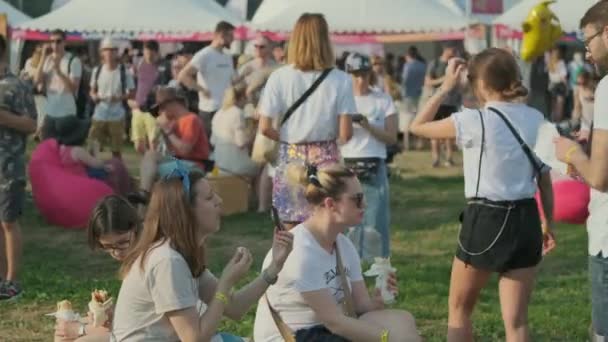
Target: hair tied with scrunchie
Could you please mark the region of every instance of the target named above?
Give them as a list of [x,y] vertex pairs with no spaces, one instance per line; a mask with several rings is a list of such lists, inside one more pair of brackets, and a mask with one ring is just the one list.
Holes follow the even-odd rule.
[[318,168],[314,165],[310,164],[306,166],[307,177],[308,181],[313,185],[319,188],[323,188],[319,180],[318,175]]

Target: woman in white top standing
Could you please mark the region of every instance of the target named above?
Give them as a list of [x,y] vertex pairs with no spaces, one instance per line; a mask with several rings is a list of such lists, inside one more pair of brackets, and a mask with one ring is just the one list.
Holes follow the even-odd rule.
[[[291,230],[294,237],[294,248],[278,278],[278,282],[270,287],[258,304],[254,327],[254,341],[259,342],[291,341],[287,335],[294,336],[297,342],[325,341],[344,342],[348,341],[369,342],[415,342],[420,340],[412,315],[404,311],[386,309],[379,290],[371,299],[362,275],[361,261],[353,244],[342,232],[349,227],[360,223],[364,215],[365,203],[362,188],[354,173],[343,166],[335,164],[318,169],[310,165],[306,167],[294,165],[289,168],[290,181],[296,186],[305,189],[305,195],[312,208],[312,213],[306,221]],[[396,276],[392,273],[388,278],[388,287],[391,292],[396,293]],[[264,266],[271,264],[273,253],[269,252],[264,260]],[[276,322],[281,322],[288,327],[281,333]],[[272,314],[271,307],[277,315]]]
[[[329,36],[329,29],[326,21],[321,14],[307,14],[302,15],[298,20],[291,35],[288,53],[288,65],[282,67],[273,72],[267,83],[258,106],[258,111],[261,117],[259,125],[260,132],[269,138],[280,142],[277,166],[273,182],[273,204],[278,210],[280,217],[290,228],[303,221],[309,216],[309,209],[302,191],[294,191],[287,186],[285,175],[286,166],[292,163],[301,164],[308,163],[319,165],[337,162],[340,158],[337,142],[345,143],[352,137],[352,124],[350,115],[356,111],[352,89],[352,79],[345,73],[334,68],[335,59]],[[277,129],[272,124],[276,121],[281,122],[284,114],[329,68],[331,70],[313,93],[296,109],[288,120]]]
[[[345,70],[352,75],[355,98],[358,114],[353,116],[354,127],[353,136],[349,142],[341,146],[341,153],[347,167],[355,171],[362,185],[367,205],[363,222],[356,232],[359,236],[359,248],[361,255],[364,250],[381,254],[370,257],[380,256],[387,258],[390,254],[390,212],[388,176],[386,163],[387,153],[387,146],[397,143],[398,116],[393,101],[389,95],[372,87],[372,73],[370,59],[366,56],[356,53],[348,56],[345,63]],[[371,251],[364,233],[366,227],[373,227],[381,236],[381,251]]]
[[549,82],[549,90],[551,94],[552,106],[551,104],[552,118],[551,116],[553,122],[558,123],[564,119],[565,101],[568,94],[568,72],[566,64],[562,56],[560,49],[556,47],[557,48],[552,49],[550,53],[548,66]]
[[598,83],[593,79],[591,74],[587,71],[582,71],[577,77],[576,85],[577,86],[574,92],[574,107],[572,115],[572,121],[576,126],[580,125],[580,129],[578,133],[578,139],[584,141],[588,141],[589,139],[593,119],[595,99],[595,91]]
[[188,172],[180,161],[176,161],[174,170],[166,177],[157,182],[153,188],[142,231],[136,244],[124,259],[121,270],[122,284],[116,305],[112,334],[115,341],[183,341],[242,342],[241,338],[222,334],[216,335],[216,331],[223,316],[238,320],[255,304],[266,291],[269,285],[276,282],[277,276],[291,250],[293,236],[287,232],[279,232],[275,234],[272,250],[272,260],[260,275],[243,288],[233,293],[232,288],[247,274],[252,262],[251,252],[240,246],[225,268],[219,280],[208,270],[204,244],[206,239],[220,228],[221,201],[201,172]]
[[[549,169],[535,155],[524,152],[521,144],[533,146],[536,141],[538,130],[544,119],[541,113],[519,101],[528,93],[522,84],[517,64],[513,56],[504,50],[494,48],[486,50],[472,58],[468,68],[468,78],[481,105],[481,110],[466,109],[444,120],[431,121],[441,102],[458,83],[465,66],[461,59],[450,60],[444,83],[425,105],[412,124],[411,129],[414,134],[433,139],[455,138],[463,150],[465,181],[465,195],[468,203],[461,217],[462,225],[458,238],[458,248],[453,262],[449,298],[448,341],[473,341],[471,315],[480,292],[494,272],[499,274],[499,294],[507,341],[529,341],[527,311],[539,263],[543,255],[556,245],[551,230],[553,207],[553,196]],[[536,179],[539,183],[544,211],[547,215],[548,226],[542,228],[534,196],[537,190]]]

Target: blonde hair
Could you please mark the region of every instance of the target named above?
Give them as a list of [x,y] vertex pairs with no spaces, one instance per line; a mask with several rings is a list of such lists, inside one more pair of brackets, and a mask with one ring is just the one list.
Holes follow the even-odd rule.
[[306,166],[293,164],[287,167],[287,178],[289,183],[295,187],[300,186],[304,188],[304,192],[307,202],[313,205],[318,205],[322,203],[325,198],[336,198],[346,191],[346,180],[356,176],[353,171],[340,164],[333,164],[318,170],[316,166],[310,165]]
[[330,68],[335,65],[335,58],[329,34],[329,27],[323,15],[314,13],[304,13],[298,20],[291,35],[288,47],[287,60],[289,64],[293,64],[295,68],[304,71],[318,71]]
[[222,107],[225,110],[235,106],[238,101],[246,97],[246,88],[247,90],[246,84],[242,83],[238,83],[230,87],[229,86],[225,92]]

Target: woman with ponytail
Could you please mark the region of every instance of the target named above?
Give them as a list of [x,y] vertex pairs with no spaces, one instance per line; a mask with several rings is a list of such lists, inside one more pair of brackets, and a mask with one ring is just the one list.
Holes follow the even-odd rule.
[[[480,110],[466,109],[440,121],[432,121],[443,99],[457,85],[466,66],[461,59],[450,59],[444,83],[419,113],[410,128],[413,134],[430,139],[456,139],[463,150],[466,206],[461,216],[462,225],[458,238],[458,248],[453,262],[449,298],[448,341],[473,341],[471,316],[480,293],[493,273],[499,273],[499,294],[507,341],[530,341],[527,319],[528,308],[538,267],[543,255],[555,247],[555,241],[551,231],[553,206],[553,196],[549,169],[529,148],[535,144],[538,130],[544,119],[540,112],[522,103],[521,98],[527,96],[527,89],[523,86],[516,61],[512,55],[502,49],[488,49],[472,58],[468,66],[468,79],[480,104]],[[543,208],[549,222],[542,228],[534,196],[537,190],[537,181],[540,188]]]
[[[293,251],[287,259],[276,283],[268,288],[266,295],[259,301],[254,327],[254,341],[259,342],[286,342],[315,341],[336,342],[355,341],[364,342],[391,341],[410,342],[420,341],[412,315],[405,311],[386,309],[383,299],[379,291],[370,297],[362,275],[361,261],[354,245],[343,233],[347,228],[362,223],[365,209],[365,203],[362,186],[352,170],[336,164],[331,164],[321,168],[292,164],[287,169],[287,175],[290,186],[301,189],[311,209],[311,214],[308,219],[290,230],[294,237]],[[388,276],[388,290],[395,293],[397,289],[397,281],[394,273]],[[273,252],[269,251],[264,262],[264,268],[272,262]]]

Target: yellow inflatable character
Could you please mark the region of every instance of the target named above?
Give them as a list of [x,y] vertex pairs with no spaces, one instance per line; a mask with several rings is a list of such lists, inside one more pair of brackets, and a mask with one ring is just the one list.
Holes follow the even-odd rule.
[[554,45],[563,34],[559,20],[548,6],[556,1],[554,0],[544,1],[540,3],[532,9],[522,26],[524,35],[521,53],[522,60],[529,62],[540,56],[553,47]]

